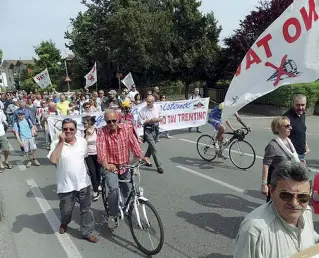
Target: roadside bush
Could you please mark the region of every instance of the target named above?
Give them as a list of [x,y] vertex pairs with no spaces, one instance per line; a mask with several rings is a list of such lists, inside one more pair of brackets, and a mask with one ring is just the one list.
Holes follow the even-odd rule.
[[312,107],[318,103],[319,97],[319,81],[315,81],[317,82],[309,83],[298,84],[283,86],[276,90],[254,101],[254,104],[271,105],[281,107],[290,107],[292,103],[293,96],[296,94],[303,94],[307,96],[307,106]]

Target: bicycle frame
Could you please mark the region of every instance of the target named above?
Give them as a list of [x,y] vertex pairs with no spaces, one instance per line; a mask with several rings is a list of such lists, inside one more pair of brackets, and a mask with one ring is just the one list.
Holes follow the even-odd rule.
[[[138,200],[140,199],[145,201],[149,200],[143,196],[143,188],[140,187],[138,191],[136,189],[136,185],[134,181],[134,167],[130,167],[127,172],[131,174],[131,178],[129,182],[132,186],[127,199],[124,205],[122,207],[121,205],[121,201],[122,195],[120,187],[119,186],[120,192],[120,204],[119,209],[123,219],[124,219],[124,213],[127,217],[131,204],[133,203],[134,208],[136,212],[136,217],[138,224],[140,228],[143,228],[141,221],[139,212],[137,208]],[[146,214],[145,206],[142,207],[144,217],[148,226],[150,226],[150,224]],[[119,180],[119,182],[125,183],[128,181],[126,180]],[[131,199],[134,198],[134,200]]]

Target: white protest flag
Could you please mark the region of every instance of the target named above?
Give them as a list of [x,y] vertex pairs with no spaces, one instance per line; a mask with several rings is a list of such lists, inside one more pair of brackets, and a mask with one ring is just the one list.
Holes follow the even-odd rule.
[[84,87],[89,87],[93,85],[97,82],[97,77],[96,62],[95,63],[91,71],[84,77],[86,80],[86,86]]
[[133,78],[131,73],[130,73],[122,80],[121,81],[127,88],[129,92],[134,84],[135,85]]
[[290,84],[311,82],[316,81],[319,77],[319,0],[295,0],[282,14],[282,15],[269,26],[256,41],[246,55],[238,69],[230,85],[225,98],[225,103],[222,115],[222,121],[226,121],[229,117],[246,105],[254,100],[275,90],[284,85]]
[[33,77],[34,81],[38,84],[38,86],[42,88],[42,89],[47,87],[51,85],[51,82],[49,74],[47,69],[45,69],[45,70]]

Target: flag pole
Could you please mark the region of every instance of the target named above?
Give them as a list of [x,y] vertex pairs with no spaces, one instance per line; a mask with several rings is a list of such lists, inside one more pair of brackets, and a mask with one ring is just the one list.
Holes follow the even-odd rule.
[[[98,84],[97,81],[98,83],[98,78],[97,78],[96,79],[96,92],[98,92]],[[98,74],[97,71],[97,63],[96,65],[97,61],[95,64],[96,69],[96,77],[97,77],[97,75]]]

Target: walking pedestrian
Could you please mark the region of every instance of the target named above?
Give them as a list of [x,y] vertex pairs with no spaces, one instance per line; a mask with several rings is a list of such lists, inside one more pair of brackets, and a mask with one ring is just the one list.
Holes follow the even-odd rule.
[[[162,120],[161,108],[154,105],[155,100],[153,96],[149,95],[146,100],[147,106],[141,109],[138,117],[138,121],[144,128],[144,141],[148,143],[148,148],[146,152],[145,157],[149,159],[152,154],[153,158],[159,173],[165,173],[161,163],[157,149],[155,145],[158,137],[159,131],[159,124]],[[148,166],[153,166],[149,161]]]
[[95,220],[91,208],[91,198],[90,194],[91,190],[91,183],[87,171],[85,163],[85,157],[87,157],[88,151],[87,141],[82,137],[76,136],[77,124],[74,120],[67,118],[62,121],[62,132],[59,136],[59,139],[52,142],[48,156],[47,156],[52,163],[56,165],[57,179],[57,191],[60,201],[60,207],[61,223],[59,231],[60,234],[64,234],[67,230],[67,225],[71,222],[73,210],[76,202],[79,202],[81,215],[81,233],[83,238],[90,242],[95,243],[99,240],[97,237],[93,235]]
[[98,163],[97,158],[97,148],[96,144],[97,138],[97,130],[94,125],[96,121],[94,116],[85,116],[82,120],[85,129],[84,132],[84,137],[87,141],[88,147],[88,155],[85,159],[89,172],[91,179],[92,184],[94,193],[93,194],[93,201],[97,201],[99,199],[101,188],[100,184],[101,176],[100,169],[101,171],[101,165]]

